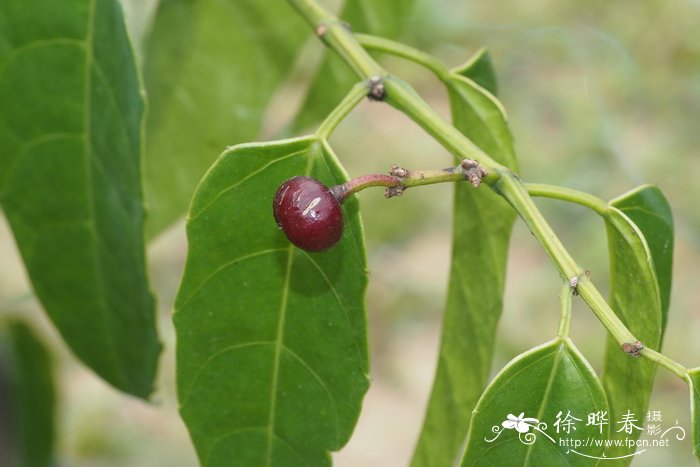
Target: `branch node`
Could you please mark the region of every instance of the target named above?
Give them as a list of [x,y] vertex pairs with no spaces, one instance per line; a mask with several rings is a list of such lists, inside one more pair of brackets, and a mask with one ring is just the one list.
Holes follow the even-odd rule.
[[644,346],[640,341],[637,341],[632,343],[623,343],[621,348],[624,352],[633,357],[640,357],[640,353]]
[[475,188],[481,185],[481,177],[479,173],[475,172],[472,172],[467,175],[468,180]]
[[395,164],[394,164],[390,167],[389,174],[391,175],[399,178],[403,178],[407,177],[408,173],[408,170]]
[[578,289],[577,289],[580,278],[580,276],[575,276],[571,278],[570,278],[568,282],[570,288],[573,296],[578,296]]
[[368,81],[370,89],[369,88],[368,99],[375,101],[383,101],[386,95],[383,81],[382,77],[378,76],[372,76]]
[[390,198],[400,196],[404,193],[405,189],[406,188],[402,185],[396,185],[398,186],[391,187],[387,187],[387,188],[385,192],[385,196],[387,199]]
[[480,167],[478,161],[469,159],[465,159],[461,161],[460,165],[464,171],[464,176],[475,188],[481,185],[482,179],[488,175],[487,171]]
[[316,26],[315,31],[315,33],[317,37],[322,38],[324,37],[328,30],[328,26],[324,23],[320,23]]
[[581,278],[584,276],[587,278],[590,278],[591,274],[590,270],[586,270],[581,274],[573,277],[569,279],[568,283],[570,288],[573,296],[577,296],[579,295],[578,290],[577,288]]
[[469,159],[463,159],[460,164],[463,169],[467,170],[475,168],[477,168],[479,165],[478,161]]

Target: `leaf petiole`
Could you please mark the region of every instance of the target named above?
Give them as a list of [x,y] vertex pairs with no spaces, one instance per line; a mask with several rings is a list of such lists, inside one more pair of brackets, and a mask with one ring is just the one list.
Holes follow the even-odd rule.
[[640,356],[645,358],[667,369],[682,379],[687,382],[688,374],[688,369],[682,365],[666,356],[650,348],[646,347],[640,350]]
[[559,326],[557,334],[559,338],[564,339],[569,336],[570,326],[572,315],[572,287],[568,282],[562,286],[560,294],[560,304],[561,310]]
[[606,216],[608,209],[608,203],[602,199],[588,193],[564,187],[552,185],[531,183],[525,183],[525,186],[530,196],[555,199],[581,205],[591,209],[602,216]]
[[448,81],[450,76],[450,71],[440,60],[429,54],[417,49],[395,41],[381,37],[365,34],[356,34],[355,37],[361,45],[368,49],[384,52],[395,56],[409,60],[422,66],[429,70],[442,81]]
[[348,93],[321,124],[317,130],[316,135],[319,139],[323,139],[327,140],[338,125],[363,99],[367,97],[370,90],[370,85],[368,81],[363,81],[354,85]]

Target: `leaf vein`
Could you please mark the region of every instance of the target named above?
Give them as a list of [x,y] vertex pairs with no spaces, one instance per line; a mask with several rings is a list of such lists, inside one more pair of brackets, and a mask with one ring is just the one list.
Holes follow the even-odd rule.
[[665,226],[670,226],[670,224],[664,216],[660,215],[656,212],[639,206],[629,207],[623,207],[615,206],[620,210],[625,213],[632,212],[636,212],[640,213],[645,214],[660,221]]
[[[342,311],[348,322],[350,328],[354,335],[354,327],[349,313],[334,285],[332,283],[321,267],[309,254],[304,251],[300,250],[311,264],[316,268],[319,274],[323,279],[326,283],[336,299]],[[355,347],[359,358],[361,355],[360,351],[357,343],[357,339],[353,339]],[[362,360],[360,357],[360,361]]]
[[270,160],[270,161],[260,168],[252,172],[231,186],[224,189],[217,193],[216,196],[197,212],[188,216],[188,222],[192,223],[216,202],[221,197],[228,192],[234,189],[267,169],[273,165],[284,160],[297,156],[306,152],[307,148],[305,148],[284,156]]
[[283,345],[283,350],[285,350],[299,362],[316,380],[326,394],[333,409],[335,432],[335,444],[339,445],[339,438],[340,430],[337,409],[334,397],[321,377],[303,358],[287,346]]
[[193,377],[192,382],[189,387],[186,394],[182,399],[180,406],[181,411],[186,406],[189,400],[199,378],[204,369],[214,360],[223,354],[232,351],[239,350],[246,347],[263,346],[267,345],[271,346],[275,344],[275,341],[252,341],[250,342],[235,344],[227,346],[211,354],[201,365]]
[[223,264],[209,275],[201,282],[197,286],[189,295],[182,304],[178,305],[177,309],[181,311],[185,309],[189,303],[200,290],[200,289],[224,270],[229,267],[239,262],[243,261],[267,254],[285,251],[287,247],[282,248],[262,250],[251,254],[240,256]]
[[245,432],[267,431],[267,426],[258,426],[252,425],[235,429],[224,433],[218,436],[213,440],[212,445],[209,449],[205,458],[201,465],[207,466],[213,452],[218,444],[225,439],[239,434]]
[[0,193],[0,198],[3,198],[6,194],[7,187],[14,176],[18,166],[27,155],[32,148],[47,143],[57,141],[75,139],[81,139],[84,137],[84,133],[80,132],[67,132],[63,133],[53,133],[45,134],[24,143],[20,148],[16,154],[12,157],[13,161],[7,171],[4,175],[0,185],[3,189]]
[[82,40],[73,38],[54,38],[50,39],[33,41],[15,48],[8,55],[0,66],[0,76],[4,75],[10,64],[22,54],[38,48],[46,47],[54,45],[59,45],[76,46],[81,48],[86,47],[86,40]]

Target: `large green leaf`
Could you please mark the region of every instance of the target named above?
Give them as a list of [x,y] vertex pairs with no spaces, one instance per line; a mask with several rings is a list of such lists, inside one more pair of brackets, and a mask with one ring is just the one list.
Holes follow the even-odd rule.
[[148,232],[152,236],[184,214],[197,183],[218,154],[227,146],[254,139],[260,130],[265,109],[274,91],[291,68],[296,54],[309,29],[284,0],[223,0],[215,1],[161,0],[146,48],[145,57],[145,80],[149,98],[147,129],[146,188],[149,208]]
[[[670,292],[673,237],[673,222],[668,204],[658,188],[651,186],[643,186],[611,201],[606,217],[611,267],[611,285],[610,304],[620,318],[630,330],[645,346],[659,350],[661,342]],[[611,419],[619,421],[628,411],[640,419],[648,408],[656,369],[652,362],[628,356],[612,338],[608,336],[603,381],[610,405]],[[610,448],[605,454],[609,457],[620,457],[634,452],[634,447],[623,445]],[[642,431],[636,430],[631,433],[613,430],[610,439],[637,439]],[[628,457],[610,463],[626,466],[632,459]],[[654,240],[647,242],[646,237]]]
[[689,370],[689,388],[691,392],[691,418],[693,437],[694,452],[700,461],[700,368]]
[[[422,431],[412,462],[412,466],[452,466],[460,455],[472,410],[487,383],[491,365],[496,327],[501,313],[508,245],[515,214],[508,204],[496,194],[484,187],[477,190],[467,183],[455,185],[453,244],[448,296],[443,323],[437,370]],[[490,69],[487,55],[479,52],[478,59],[470,61],[472,65],[453,72],[447,84],[455,126],[492,157],[515,170],[516,164],[512,141],[504,111],[496,98],[469,78],[472,72],[482,74]]]
[[[486,390],[476,406],[470,425],[466,451],[461,465],[466,467],[483,466],[559,466],[596,466],[603,452],[602,441],[606,439],[611,426],[599,418],[600,424],[590,424],[589,414],[607,415],[608,407],[604,391],[594,371],[568,338],[559,338],[535,348],[515,358],[498,374]],[[518,417],[536,419],[519,422],[520,430],[511,423]],[[601,441],[601,446],[597,446],[590,439]]]
[[330,465],[328,451],[340,449],[349,438],[359,414],[361,402],[369,384],[365,315],[363,301],[366,284],[365,256],[356,198],[344,202],[345,231],[339,244],[326,253],[310,254],[291,246],[272,218],[272,199],[277,188],[284,180],[297,175],[310,175],[330,185],[345,181],[345,176],[327,143],[312,136],[269,143],[240,145],[225,152],[199,185],[189,212],[188,231],[189,250],[185,272],[176,303],[175,322],[177,337],[178,392],[182,416],[188,427],[203,466],[302,465]]
[[23,467],[48,467],[52,464],[54,437],[54,414],[55,392],[52,363],[46,348],[27,325],[18,321],[9,324],[6,331],[0,335],[0,458],[3,465]]
[[[325,56],[313,81],[290,131],[296,133],[315,125],[327,115],[358,79],[349,67],[337,54],[330,52]],[[378,1],[356,0],[347,0],[339,16],[348,23],[354,32],[368,33],[390,38],[397,38],[406,28],[414,9],[415,0],[388,0]]]
[[0,194],[0,199],[38,298],[70,347],[89,367],[115,387],[144,398],[151,394],[159,349],[155,327],[154,305],[145,271],[142,228],[144,219],[140,173],[142,100],[131,48],[125,30],[118,0],[3,0],[0,4]]

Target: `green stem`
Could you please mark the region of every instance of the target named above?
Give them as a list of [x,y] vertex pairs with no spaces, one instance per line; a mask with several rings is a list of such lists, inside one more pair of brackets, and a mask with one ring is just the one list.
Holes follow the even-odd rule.
[[364,79],[368,79],[374,76],[382,76],[386,73],[355,39],[349,28],[336,17],[324,9],[314,0],[288,0],[291,4],[314,30],[317,36],[323,40],[326,45],[337,53],[354,71],[357,75]]
[[328,139],[337,126],[363,99],[367,97],[370,88],[368,82],[362,82],[354,85],[352,89],[328,116],[319,127],[316,132],[317,137],[324,139]]
[[435,74],[443,82],[450,80],[450,71],[440,60],[429,54],[401,43],[388,39],[371,35],[363,34],[354,35],[361,45],[368,49],[383,52],[412,61],[426,68]]
[[508,175],[502,177],[494,187],[516,210],[542,245],[565,281],[569,282],[573,280],[577,281],[576,290],[619,344],[636,342],[635,338],[609,306],[598,290],[586,275],[584,270],[575,262],[544,218],[528,194],[524,184],[514,175]]
[[503,173],[512,173],[508,168],[500,164],[488,156],[472,142],[424,101],[411,86],[404,81],[389,75],[384,82],[386,93],[386,102],[402,112],[414,121],[459,160],[466,159],[477,160],[488,173],[483,181],[489,185],[496,183]]
[[[453,154],[459,158],[471,158],[479,161],[493,176],[483,179],[489,185],[495,183],[502,172],[508,169],[494,161],[452,125],[448,123],[421,98],[410,85],[394,76],[388,76],[385,85],[387,92],[387,102],[411,118]],[[384,52],[410,60],[425,67],[436,75],[444,83],[450,79],[450,70],[439,60],[431,55],[401,43],[372,35],[356,34],[355,38],[362,46],[375,50]]]
[[407,174],[409,175],[401,179],[401,185],[407,188],[413,187],[441,183],[466,181],[466,175],[460,166],[440,170],[412,171]]
[[[605,218],[608,214],[608,204],[602,199],[588,193],[557,186],[541,184],[534,184],[528,183],[524,185],[530,195],[555,199],[575,203],[589,208]],[[640,352],[640,356],[645,358],[667,369],[682,379],[686,379],[688,370],[680,364],[666,356],[650,348],[644,347]]]
[[410,85],[397,77],[391,76],[363,48],[349,29],[333,15],[326,11],[314,0],[288,0],[313,28],[318,36],[348,64],[361,79],[366,80],[377,77],[382,79],[386,95],[386,102],[403,112],[422,127],[459,160],[466,159],[478,160],[482,167],[487,170],[488,176],[484,178],[484,182],[491,185],[497,181],[501,173],[509,170],[488,156],[463,134],[456,129],[421,98]]
[[604,217],[606,216],[608,209],[608,204],[602,199],[590,194],[583,192],[563,187],[551,185],[542,184],[526,183],[525,186],[530,196],[542,197],[556,199],[581,205],[589,208]]
[[590,280],[569,254],[535,205],[521,180],[508,169],[488,156],[451,124],[444,119],[421,98],[407,83],[390,75],[373,60],[348,29],[336,18],[319,6],[315,0],[288,0],[315,30],[328,46],[336,52],[364,80],[376,77],[384,79],[385,100],[412,119],[459,159],[476,159],[489,173],[483,180],[509,201],[542,245],[566,282],[577,279],[576,290],[620,345],[637,341],[616,315]]
[[569,335],[572,312],[572,296],[573,294],[570,285],[567,283],[564,284],[560,293],[560,303],[561,311],[559,327],[557,334],[559,338],[566,339]]
[[688,369],[666,356],[650,348],[645,347],[641,351],[639,355],[669,370],[680,378],[684,380],[688,377]]

